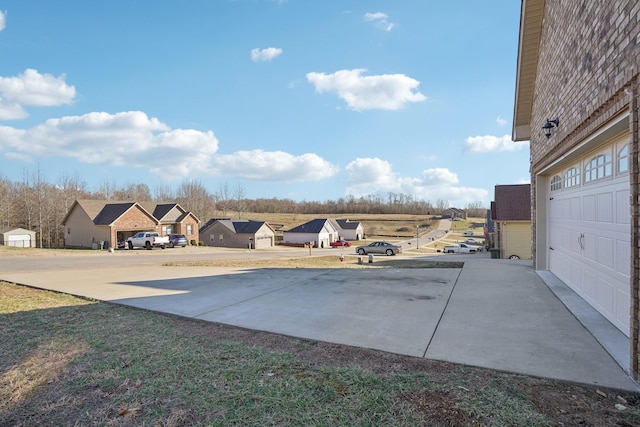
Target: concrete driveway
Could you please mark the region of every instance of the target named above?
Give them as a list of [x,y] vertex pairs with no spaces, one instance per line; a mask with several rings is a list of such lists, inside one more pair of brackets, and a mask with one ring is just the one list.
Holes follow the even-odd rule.
[[[116,263],[119,256],[106,253],[95,262],[74,260],[41,261],[36,268],[33,260],[0,260],[0,279],[7,281],[178,315],[303,338],[350,345],[489,368],[635,391],[640,390],[622,368],[561,302],[525,261],[490,260],[487,254],[456,255],[454,259],[466,261],[463,269],[376,269],[366,265],[358,269],[252,269],[161,266],[157,252],[143,256],[135,263],[130,264],[133,254],[125,258],[127,262]],[[32,269],[24,269],[22,263],[31,263]],[[115,265],[104,265],[110,256]]]

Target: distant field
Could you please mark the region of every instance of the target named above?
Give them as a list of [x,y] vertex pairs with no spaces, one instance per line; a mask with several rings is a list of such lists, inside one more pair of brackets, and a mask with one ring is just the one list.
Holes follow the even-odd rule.
[[[331,218],[348,219],[361,222],[364,228],[365,234],[371,238],[375,236],[396,236],[400,238],[411,237],[415,236],[417,226],[423,229],[430,227],[437,227],[438,220],[433,221],[431,215],[411,215],[401,214],[391,215],[369,214],[352,214],[327,216],[312,214],[258,213],[260,214],[244,214],[244,218],[266,221],[278,232],[290,229],[294,227],[316,218]],[[237,214],[229,217],[233,218],[238,218]]]

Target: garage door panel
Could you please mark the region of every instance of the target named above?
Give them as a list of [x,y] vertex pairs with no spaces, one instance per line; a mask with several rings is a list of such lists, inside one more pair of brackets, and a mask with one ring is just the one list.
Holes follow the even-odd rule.
[[630,277],[630,247],[628,242],[621,239],[617,239],[616,242],[615,270],[624,278],[629,279]]
[[597,252],[596,261],[597,262],[610,268],[614,268],[614,241],[613,239],[601,236],[598,236],[597,241],[595,248]]
[[[583,290],[584,294],[592,303],[596,301],[596,294],[597,276],[591,272],[586,270],[582,270],[583,272],[582,284],[581,289]],[[581,283],[578,280],[577,283]]]
[[592,195],[583,197],[583,219],[586,221],[596,221],[597,216],[596,213],[596,199],[595,195]]
[[589,233],[581,233],[582,237],[581,241],[582,245],[576,252],[578,255],[583,249],[585,257],[594,261],[597,259],[597,255],[596,246],[597,236],[593,234]]
[[601,193],[596,196],[597,210],[597,218],[596,220],[600,223],[613,223],[614,214],[613,214],[615,206],[613,203],[613,195],[610,191],[606,193]]
[[[630,244],[630,216],[629,183],[628,176],[624,176],[564,189],[555,193],[548,199],[547,220],[550,246],[555,250],[549,252],[549,269],[628,336],[630,330],[629,326],[631,249]],[[574,209],[582,213],[581,217]]]
[[[630,316],[630,296],[628,292],[624,292],[618,289],[616,293],[615,308],[615,319],[623,319]],[[617,327],[622,329],[627,325],[625,325],[618,321]]]
[[616,192],[616,223],[623,225],[630,225],[631,212],[630,211],[630,190],[621,190]]
[[615,295],[614,288],[609,282],[605,280],[600,277],[598,280],[596,290],[596,296],[595,300],[598,301],[599,305],[604,309],[609,316],[607,317],[613,317],[614,311],[614,297]]

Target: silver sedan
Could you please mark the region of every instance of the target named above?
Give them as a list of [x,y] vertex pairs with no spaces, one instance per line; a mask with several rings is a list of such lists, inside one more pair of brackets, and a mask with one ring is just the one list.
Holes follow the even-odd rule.
[[377,241],[365,246],[359,246],[355,248],[356,253],[360,255],[375,254],[385,254],[389,256],[398,254],[402,252],[401,246],[382,241]]

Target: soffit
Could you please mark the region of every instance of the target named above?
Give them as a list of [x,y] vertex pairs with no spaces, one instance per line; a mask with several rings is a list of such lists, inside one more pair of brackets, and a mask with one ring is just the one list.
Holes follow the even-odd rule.
[[515,141],[529,140],[530,136],[530,125],[539,53],[539,49],[545,4],[545,0],[523,0],[522,2],[517,65],[516,84],[512,138]]

